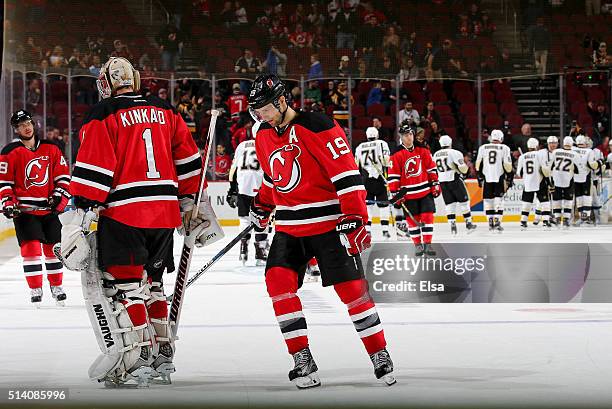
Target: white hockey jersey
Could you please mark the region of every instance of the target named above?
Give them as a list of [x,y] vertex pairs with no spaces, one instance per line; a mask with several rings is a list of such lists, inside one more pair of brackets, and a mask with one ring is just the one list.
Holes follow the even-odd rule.
[[[594,160],[597,161],[602,161],[599,163],[604,163],[605,166],[605,161],[604,156],[601,150],[597,148],[593,148]],[[592,181],[596,177],[603,174],[600,168],[596,170],[592,170]]]
[[500,178],[505,174],[504,164],[512,164],[510,149],[507,145],[501,144],[488,143],[480,146],[477,156],[476,163],[482,163],[482,173],[484,174],[486,183],[495,183],[500,181]]
[[358,166],[362,169],[367,172],[369,178],[376,178],[380,177],[380,172],[375,168],[378,168],[381,172],[384,168],[389,166],[389,161],[390,151],[387,142],[379,139],[360,143],[355,151],[355,158]]
[[559,187],[564,188],[569,187],[574,177],[575,171],[577,168],[579,160],[579,154],[572,150],[559,149],[553,150],[552,159],[552,175],[555,187]]
[[546,148],[537,151],[539,159],[541,165],[549,169],[550,171],[552,164],[552,154],[553,152]]
[[587,177],[590,173],[592,169],[588,164],[595,161],[593,150],[590,148],[572,147],[573,151],[579,155],[579,159],[577,164],[578,168],[578,172],[574,176],[574,181],[580,183],[586,182]]
[[466,166],[464,161],[463,154],[457,150],[449,148],[445,148],[440,150],[439,150],[433,155],[433,159],[436,165],[438,173],[438,178],[439,182],[449,182],[454,180],[459,173],[458,168]]
[[542,180],[543,179],[542,168],[545,164],[541,162],[541,154],[537,151],[530,151],[521,155],[518,160],[517,167],[517,175],[523,178],[524,191],[529,192],[533,192],[538,191]]
[[236,178],[238,185],[238,190],[239,194],[251,196],[255,196],[262,183],[263,177],[263,170],[262,170],[256,154],[255,145],[255,140],[253,139],[241,142],[237,147],[234,155],[234,159],[232,165],[232,172],[236,172]]

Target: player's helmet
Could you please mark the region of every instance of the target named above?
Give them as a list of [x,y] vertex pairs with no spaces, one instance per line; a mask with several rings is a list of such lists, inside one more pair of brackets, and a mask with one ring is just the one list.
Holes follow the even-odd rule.
[[131,63],[126,59],[122,57],[111,57],[102,67],[97,81],[97,85],[100,96],[102,99],[110,97],[119,89],[127,87],[132,87],[134,91],[138,91],[140,88],[140,75],[138,71],[134,69]]
[[527,144],[528,149],[538,149],[539,145],[539,141],[537,139],[533,137],[528,139]]
[[575,141],[576,145],[580,146],[581,145],[586,145],[586,139],[584,135],[577,135]]
[[368,127],[366,130],[366,135],[368,140],[373,140],[378,139],[379,135],[377,128],[373,127]]
[[272,103],[279,109],[278,99],[287,92],[285,85],[278,76],[271,74],[267,74],[258,76],[252,85],[249,93],[248,100],[249,108],[252,110],[261,108],[270,103]]
[[563,140],[563,146],[573,146],[574,142],[573,138],[570,136],[566,136]]
[[452,138],[448,135],[442,135],[439,140],[439,143],[441,147],[451,147],[452,145]]
[[33,122],[33,120],[32,116],[28,111],[24,110],[18,110],[12,114],[10,121],[12,127],[15,128],[21,123],[29,120]]
[[491,138],[492,143],[494,141],[503,142],[504,136],[503,132],[501,130],[495,129],[491,132],[490,136]]
[[415,127],[412,125],[410,121],[406,119],[400,125],[398,131],[399,134],[402,135],[410,133],[411,132],[415,137],[417,132]]
[[547,144],[556,143],[558,143],[558,138],[556,136],[552,135],[547,138]]
[[593,146],[593,141],[589,136],[585,136],[586,144],[586,145],[588,148],[592,148]]

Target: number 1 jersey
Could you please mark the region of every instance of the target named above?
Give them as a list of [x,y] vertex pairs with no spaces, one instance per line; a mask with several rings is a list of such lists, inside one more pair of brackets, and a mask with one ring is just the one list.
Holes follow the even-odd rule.
[[154,96],[144,97],[137,93],[128,93],[103,100],[94,106],[88,114],[80,131],[81,146],[77,158],[70,187],[73,196],[79,196],[101,203],[105,208],[100,214],[130,226],[144,228],[171,228],[179,226],[181,222],[177,195],[193,194],[197,191],[202,167],[201,157],[189,130],[180,115],[166,102]]

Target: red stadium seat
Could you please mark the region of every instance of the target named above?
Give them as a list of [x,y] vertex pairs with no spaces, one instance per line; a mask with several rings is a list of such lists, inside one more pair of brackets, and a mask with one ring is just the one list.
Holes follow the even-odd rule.
[[358,117],[357,117],[354,123],[354,127],[360,129],[365,129],[368,127],[372,126],[372,120],[370,117],[366,116],[360,116]]
[[374,104],[373,104],[368,107],[367,106],[367,111],[368,115],[373,116],[384,116],[385,114],[385,107],[383,104],[378,103]]

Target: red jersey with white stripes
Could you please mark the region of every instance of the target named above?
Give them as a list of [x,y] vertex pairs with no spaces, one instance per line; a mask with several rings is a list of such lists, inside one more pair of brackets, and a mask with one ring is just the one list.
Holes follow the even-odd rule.
[[166,102],[154,96],[143,97],[139,94],[131,92],[103,100],[94,106],[88,114],[80,131],[81,144],[71,182],[71,194],[104,204],[105,209],[100,214],[127,225],[142,228],[170,228],[180,226],[181,220],[177,195],[193,194],[197,191],[202,164],[201,157],[189,130],[180,115]]
[[57,187],[69,191],[69,169],[66,161],[57,145],[45,140],[37,140],[32,151],[20,141],[9,143],[0,153],[0,200],[3,206],[7,200],[16,201],[22,210],[37,215],[45,215],[51,211],[27,211],[25,208],[48,207],[48,198],[52,195],[53,189]]
[[407,190],[405,197],[407,200],[416,199],[423,197],[430,193],[431,182],[432,183],[438,180],[437,169],[430,152],[427,148],[415,146],[411,150],[402,146],[403,147],[390,157],[391,165],[388,176],[390,192],[396,192],[403,188]]
[[229,108],[232,120],[237,121],[239,117],[240,112],[246,111],[248,106],[248,101],[246,95],[242,94],[233,94],[228,97],[227,104]]
[[352,152],[348,145],[344,131],[336,122],[323,114],[300,112],[281,134],[267,123],[253,128],[256,135],[256,153],[264,173],[264,179],[257,198],[261,203],[276,206],[275,229],[297,237],[315,235],[330,231],[335,228],[338,217],[343,214],[354,214],[362,216],[365,224],[367,220],[367,209],[365,203],[366,192]]

